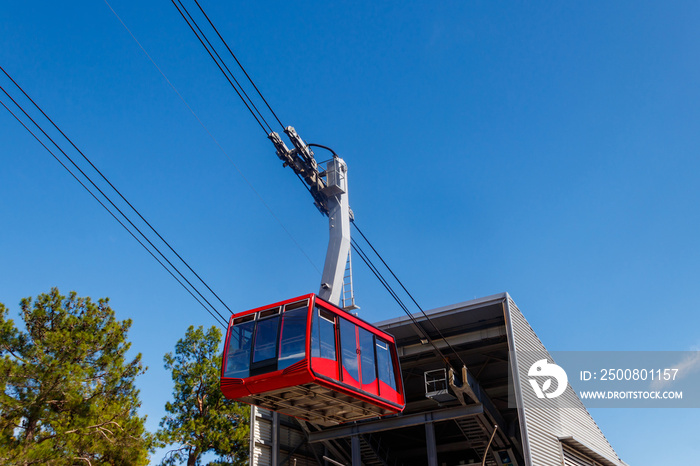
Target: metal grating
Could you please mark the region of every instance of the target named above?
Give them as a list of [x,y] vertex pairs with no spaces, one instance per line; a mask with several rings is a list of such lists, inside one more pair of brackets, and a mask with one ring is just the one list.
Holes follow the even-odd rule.
[[[454,420],[460,430],[467,440],[468,447],[476,451],[479,457],[483,459],[491,433],[486,431],[477,417],[466,417],[462,418],[458,418]],[[485,464],[489,466],[498,466],[493,457],[493,456],[489,454]]]
[[357,399],[351,396],[314,384],[299,385],[261,394],[240,398],[236,400],[309,421],[318,425],[329,426],[351,421],[371,418],[391,414],[391,411]]

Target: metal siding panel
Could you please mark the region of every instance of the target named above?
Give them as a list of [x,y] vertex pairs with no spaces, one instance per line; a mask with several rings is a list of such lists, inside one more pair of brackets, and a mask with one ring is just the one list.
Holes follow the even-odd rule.
[[251,466],[272,466],[272,452],[271,448],[272,440],[272,429],[271,414],[269,411],[253,406],[251,408],[251,431],[250,460]]
[[256,447],[251,458],[251,466],[272,466],[271,448],[266,446],[256,446]]
[[259,418],[258,417],[256,424],[255,437],[256,441],[261,443],[267,445],[271,444],[272,440],[272,425],[269,421]]
[[510,299],[504,299],[503,305],[504,319],[506,327],[509,352],[509,375],[512,379],[511,381],[516,403],[521,436],[521,441],[523,449],[523,458],[526,466],[533,466],[532,455],[530,445],[528,422],[524,406],[523,394],[521,387],[520,375],[518,369],[520,366],[516,351],[516,339],[514,335],[514,327],[511,315],[510,304]]
[[581,454],[566,446],[563,446],[563,450],[564,466],[597,466],[600,464],[582,454]]
[[555,410],[543,410],[535,408],[537,399],[534,393],[526,387],[522,387],[528,378],[528,369],[536,360],[536,354],[544,352],[544,347],[538,339],[512,300],[508,298],[508,309],[512,326],[515,350],[517,354],[518,374],[521,385],[520,390],[522,396],[523,410],[525,415],[527,435],[532,464],[538,466],[561,466],[561,450],[559,445],[558,434],[559,417]]
[[514,344],[518,359],[517,370],[521,385],[520,390],[523,400],[527,432],[533,465],[544,465],[561,466],[561,449],[558,437],[573,436],[594,450],[606,457],[615,464],[622,464],[617,455],[572,388],[568,386],[560,398],[564,406],[573,406],[573,408],[543,409],[529,386],[523,388],[524,383],[528,378],[528,371],[538,355],[546,354],[549,360],[553,360],[523,315],[509,296],[507,306],[512,324]]

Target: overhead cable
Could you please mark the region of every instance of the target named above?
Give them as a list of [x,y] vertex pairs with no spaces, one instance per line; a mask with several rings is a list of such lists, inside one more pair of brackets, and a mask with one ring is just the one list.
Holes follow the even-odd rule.
[[[240,83],[235,77],[220,55],[184,5],[181,0],[171,0],[173,4],[214,61],[258,123],[262,126],[258,118],[251,109],[251,104],[263,121],[269,126]],[[424,337],[433,345],[435,349],[445,360],[449,365],[449,362],[433,342],[429,335],[418,325],[416,320],[385,278],[356,242],[352,239],[352,247],[358,254],[376,277],[404,311],[422,332]],[[457,357],[464,364],[460,356],[407,289],[362,232],[353,221],[352,223],[368,245],[417,307],[424,317],[431,325],[440,337]],[[198,0],[193,0],[200,11],[257,92],[260,97],[283,129],[285,128],[281,121],[243,66],[201,5]],[[331,152],[335,158],[337,155],[331,148],[318,144],[307,144],[307,146],[322,148]],[[309,192],[312,192],[298,173],[297,177]],[[229,79],[229,74],[236,84]],[[241,91],[245,97],[241,95]]]
[[239,66],[243,72],[255,89],[261,98],[282,128],[282,129],[286,128],[284,126],[276,114],[258,88],[241,63],[231,49],[216,27],[201,6],[198,0],[194,0],[200,10],[216,33],[231,55]]
[[425,318],[427,322],[429,322],[433,328],[450,349],[460,360],[465,367],[466,365],[457,352],[430,318],[397,276],[367,238],[354,221],[350,223],[352,224],[382,263],[413,302]]
[[[229,153],[228,153],[193,109],[140,42],[107,0],[104,0],[105,3],[123,27],[160,74],[163,78],[211,139],[231,164],[258,199],[283,230],[309,263],[316,271],[320,276],[321,272],[319,269],[289,230],[268,204],[235,162]],[[299,180],[305,185],[304,180]]]
[[[419,336],[426,340],[434,349],[437,355],[439,355],[448,366],[452,367],[451,362],[437,346],[433,340],[417,320],[395,292],[390,285],[384,278],[381,273],[372,262],[371,260],[354,239],[351,239],[352,248],[359,256],[398,304],[413,323],[415,329]],[[459,355],[455,352],[455,353],[459,359]]]
[[40,138],[1,100],[0,104],[31,134],[44,149],[51,154],[54,158],[96,201],[124,228],[151,256],[179,283],[220,325],[226,326],[225,323],[222,323],[219,317],[214,314],[199,300],[185,284],[181,282],[166,265],[156,256],[97,196],[72,172],[70,168],[63,163],[55,154],[52,150],[48,148]]
[[[227,320],[182,273],[160,250],[131,220],[114,202],[92,179],[43,128],[35,119],[31,117],[24,107],[7,92],[1,85],[0,89],[32,123],[63,155],[70,163],[131,226],[170,266],[209,306],[219,317],[217,321],[225,326]],[[150,224],[117,189],[72,141],[5,70],[0,65],[0,69],[53,126],[90,165],[104,180],[141,219],[172,251],[225,307],[229,308],[218,296]],[[3,103],[3,105],[30,133],[36,139],[59,161],[64,168],[68,169],[48,147],[39,139],[37,135],[28,128],[26,124]],[[88,190],[112,216],[116,218],[115,214],[105,206],[89,188]],[[135,237],[134,233],[117,218],[120,224],[127,229],[131,235]],[[77,179],[76,174],[68,170],[71,175]],[[87,189],[87,185],[81,184]],[[159,261],[161,265],[165,267],[163,263]],[[138,242],[145,247],[144,243]],[[149,250],[150,255],[154,254]]]
[[[227,80],[253,117],[263,130],[267,136],[271,131],[271,127],[267,123],[258,110],[249,98],[236,78],[232,74],[229,76],[224,69],[224,67],[231,72],[222,60],[220,63],[221,57],[212,46],[210,51],[211,44],[183,4],[180,0],[170,0],[198,39],[216,65]],[[255,107],[255,112],[251,107]],[[245,98],[242,93],[246,96]]]
[[83,158],[117,194],[158,237],[195,276],[216,298],[228,311],[232,313],[230,309],[226,304],[175,250],[168,241],[164,239],[161,235],[141,214],[122,194],[92,162],[73,142],[35,102],[13,78],[0,66],[0,70],[5,74],[22,93],[41,113],[51,124],[71,145]]
[[238,87],[245,97],[244,102],[247,100],[253,108],[257,114],[267,126],[268,132],[272,132],[272,129],[260,111],[248,95],[243,87],[231,71],[215,48],[184,5],[180,0],[177,1],[180,4],[187,15],[199,32],[201,36],[207,43],[212,52],[216,55],[217,59],[226,70],[230,76],[238,86]]
[[[265,130],[265,126],[267,126],[266,136],[269,137],[272,132],[271,128],[256,105],[232,72],[207,36],[181,0],[171,0],[171,1],[197,38],[234,90],[259,125]],[[282,128],[286,129],[277,115],[232,50],[201,5],[195,0],[197,6],[230,54],[236,62],[267,107]],[[301,183],[308,189],[303,179],[298,176]]]

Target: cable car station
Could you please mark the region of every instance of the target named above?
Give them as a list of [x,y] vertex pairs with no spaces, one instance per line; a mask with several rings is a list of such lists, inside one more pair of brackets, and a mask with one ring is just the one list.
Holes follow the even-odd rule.
[[[457,351],[449,359],[466,363],[459,372],[451,374],[436,350],[417,335],[414,322],[406,316],[373,324],[379,329],[394,336],[405,388],[406,406],[402,413],[330,426],[325,426],[255,407],[251,411],[250,466],[266,465],[445,466],[468,464],[499,466],[625,466],[572,389],[568,386],[563,396],[567,405],[578,407],[541,410],[526,377],[532,362],[527,358],[528,354],[549,354],[510,296],[503,293],[425,312],[432,323],[422,316],[416,319],[421,329],[431,336],[442,351],[450,345]],[[440,340],[437,331],[442,333],[446,340]]]

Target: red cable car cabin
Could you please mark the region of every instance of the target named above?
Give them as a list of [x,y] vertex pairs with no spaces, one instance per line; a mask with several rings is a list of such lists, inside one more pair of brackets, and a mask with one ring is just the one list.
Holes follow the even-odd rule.
[[406,406],[394,338],[360,319],[319,298],[314,294],[310,294],[234,315],[229,322],[222,367],[221,390],[227,398],[255,405],[322,425],[330,425],[401,412]]

